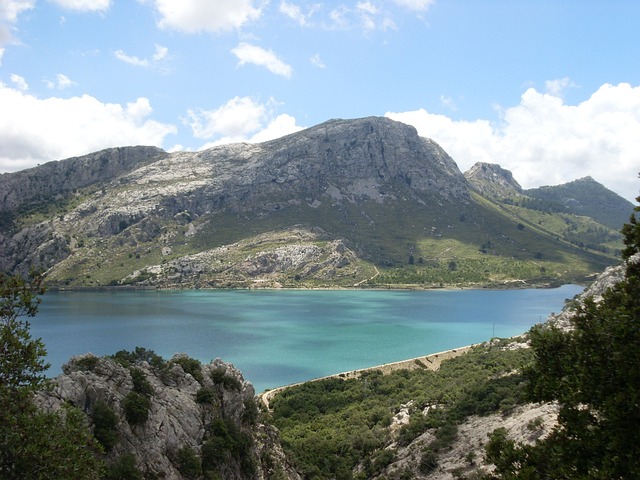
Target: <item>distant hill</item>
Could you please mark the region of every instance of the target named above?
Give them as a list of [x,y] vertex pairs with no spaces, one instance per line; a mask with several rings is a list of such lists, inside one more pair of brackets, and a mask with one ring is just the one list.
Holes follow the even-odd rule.
[[413,127],[385,118],[371,117],[352,120],[332,120],[300,132],[260,144],[232,144],[197,152],[168,153],[151,147],[123,147],[47,164],[25,171],[3,175],[0,184],[0,270],[24,272],[33,267],[45,269],[49,285],[67,288],[107,286],[191,287],[277,287],[486,286],[541,285],[583,281],[615,261],[620,242],[619,233],[591,218],[562,211],[550,214],[524,204],[541,200],[524,194],[510,172],[487,163],[465,178],[449,155],[432,140],[420,137]]
[[579,215],[589,216],[598,222],[614,229],[619,230],[624,223],[628,222],[634,207],[632,203],[609,190],[591,177],[588,176],[559,186],[545,186],[534,189],[529,189],[524,192],[527,196],[547,203],[557,211],[564,211]]

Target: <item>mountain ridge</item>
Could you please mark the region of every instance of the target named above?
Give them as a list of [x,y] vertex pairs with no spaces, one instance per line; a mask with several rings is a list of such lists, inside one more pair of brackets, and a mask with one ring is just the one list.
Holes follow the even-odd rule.
[[[168,153],[152,147],[122,147],[45,165],[24,173],[4,174],[0,197],[0,269],[25,272],[32,267],[46,270],[50,285],[65,287],[91,286],[220,287],[338,286],[496,284],[525,280],[537,284],[580,280],[614,262],[615,232],[607,245],[574,245],[553,230],[498,202],[493,194],[478,192],[449,155],[433,141],[419,136],[413,127],[386,118],[370,117],[351,120],[335,119],[285,137],[258,144],[231,144],[196,152]],[[515,190],[519,186],[509,171],[492,166]],[[560,273],[567,258],[573,264],[570,275]],[[36,185],[50,179],[38,197]],[[65,183],[56,183],[63,177],[73,178]],[[20,204],[18,192],[26,192]]]

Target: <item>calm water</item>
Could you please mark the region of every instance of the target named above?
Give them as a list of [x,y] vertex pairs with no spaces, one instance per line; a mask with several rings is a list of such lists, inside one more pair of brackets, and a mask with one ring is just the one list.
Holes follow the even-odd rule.
[[493,291],[477,290],[434,291],[184,291],[81,292],[48,293],[43,297],[39,313],[31,322],[33,336],[42,338],[46,345],[52,375],[60,374],[62,364],[72,356],[89,352],[99,355],[112,354],[121,349],[133,350],[137,345],[153,350],[166,359],[181,351],[204,362],[220,358],[237,366],[258,391],[312,378],[414,357],[488,340],[493,336],[506,337],[525,332],[534,324],[545,320],[550,313],[560,311],[566,299],[571,298],[582,290],[580,286],[566,285],[558,289]]

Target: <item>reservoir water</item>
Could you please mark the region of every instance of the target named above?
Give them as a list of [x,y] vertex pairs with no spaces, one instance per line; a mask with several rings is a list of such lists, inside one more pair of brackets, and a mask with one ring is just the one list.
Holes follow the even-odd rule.
[[49,374],[55,376],[61,372],[61,366],[72,356],[89,352],[101,356],[142,346],[168,359],[181,352],[207,363],[216,358],[233,363],[255,387],[257,391],[328,375],[406,359],[489,340],[492,336],[507,337],[525,332],[534,324],[545,320],[550,313],[561,311],[564,302],[582,291],[582,286],[566,285],[555,289],[394,291],[368,290],[314,290],[215,291],[208,290],[180,291],[49,292],[43,296],[38,315],[30,320],[32,337],[42,337],[48,352],[47,361],[52,365]]

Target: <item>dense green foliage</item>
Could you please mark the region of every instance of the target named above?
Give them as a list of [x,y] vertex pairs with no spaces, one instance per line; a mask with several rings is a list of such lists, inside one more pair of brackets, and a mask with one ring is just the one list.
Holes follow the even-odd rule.
[[[560,405],[558,425],[550,435],[534,446],[518,445],[507,438],[504,431],[495,431],[487,450],[488,458],[497,465],[496,478],[549,479],[564,478],[613,479],[640,478],[640,347],[640,265],[632,261],[627,264],[626,279],[608,291],[599,302],[589,299],[579,307],[573,320],[574,330],[565,331],[554,328],[535,327],[531,332],[531,342],[535,355],[535,362],[527,372],[530,382],[530,390],[532,399],[546,401],[557,400]],[[623,229],[626,247],[623,252],[627,260],[640,252],[640,226],[635,215]]]
[[209,426],[205,436],[206,440],[202,446],[202,469],[206,476],[210,478],[224,470],[225,466],[231,460],[240,464],[240,468],[243,473],[249,475],[254,472],[255,468],[250,454],[250,450],[252,443],[251,437],[240,430],[234,422],[229,419],[214,419]]
[[140,362],[146,362],[155,368],[164,368],[167,362],[162,357],[158,355],[152,350],[137,346],[133,351],[120,350],[110,357],[127,368],[135,365]]
[[[529,362],[531,353],[528,349],[505,350],[500,343],[490,346],[477,347],[467,354],[444,362],[438,372],[423,369],[397,371],[387,375],[374,371],[363,374],[360,378],[346,380],[334,378],[302,384],[279,393],[273,400],[273,422],[280,429],[285,447],[306,479],[348,478],[354,478],[353,470],[356,465],[364,465],[363,478],[370,477],[392,461],[393,451],[382,450],[391,440],[389,428],[393,416],[405,405],[411,412],[411,422],[400,430],[398,442],[405,445],[430,428],[439,429],[438,443],[431,446],[431,451],[436,452],[455,438],[455,424],[468,415],[488,413],[508,409],[523,399],[524,389],[521,375],[511,373]],[[432,407],[426,416],[421,413],[425,407]]]
[[46,352],[41,340],[32,338],[29,331],[29,322],[24,320],[24,316],[31,317],[36,314],[40,296],[43,292],[40,277],[34,276],[28,281],[18,276],[7,276],[0,273],[0,479],[76,479],[97,478],[102,470],[102,464],[96,454],[101,450],[88,428],[81,413],[70,406],[59,412],[43,412],[36,407],[33,396],[36,391],[46,388],[47,384],[44,373],[47,367],[43,359]]
[[94,436],[108,453],[117,443],[117,427],[118,419],[116,414],[112,408],[102,401],[99,401],[94,404],[93,411],[91,415],[94,426]]

